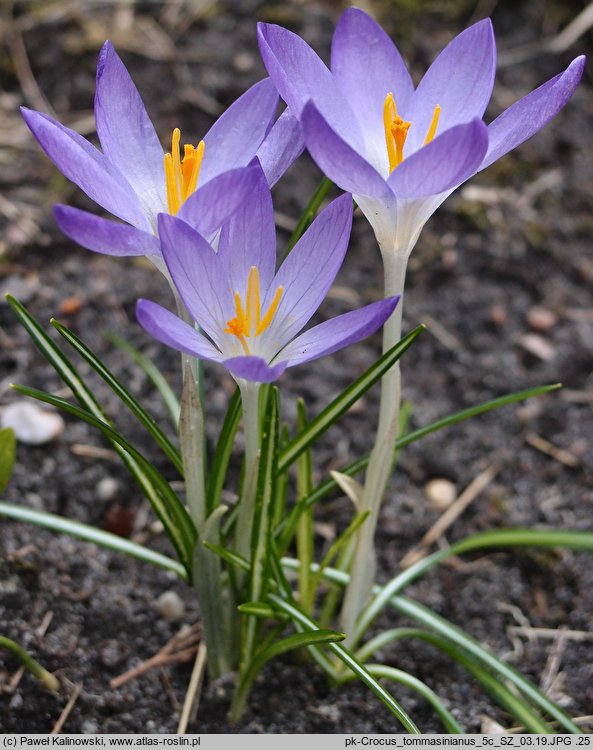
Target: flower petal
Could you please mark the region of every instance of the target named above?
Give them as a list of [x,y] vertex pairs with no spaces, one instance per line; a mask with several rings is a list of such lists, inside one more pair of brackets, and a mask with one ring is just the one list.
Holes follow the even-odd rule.
[[162,343],[182,352],[199,358],[218,362],[222,361],[222,355],[208,340],[191,326],[162,306],[145,299],[139,299],[136,304],[136,316],[139,323],[149,334]]
[[496,50],[491,20],[484,19],[460,33],[438,56],[421,81],[414,95],[410,112],[403,112],[402,117],[412,122],[406,143],[405,154],[410,154],[421,147],[429,129],[435,106],[440,105],[441,111],[437,133],[442,133],[453,126],[482,116],[490,99],[494,82],[496,62]]
[[349,192],[377,197],[389,196],[390,191],[384,179],[377,170],[335,132],[313,103],[309,102],[302,111],[301,120],[306,145],[312,157],[324,173],[341,188]]
[[356,310],[346,313],[324,322],[303,333],[281,350],[278,357],[287,361],[288,367],[313,360],[332,353],[351,344],[355,343],[375,332],[387,319],[391,314],[399,301],[399,297],[389,297]]
[[205,331],[210,338],[221,348],[221,342],[226,321],[233,317],[233,291],[220,272],[220,264],[216,253],[203,237],[182,220],[167,214],[160,214],[158,218],[158,226],[162,252],[168,270],[180,296],[192,317]]
[[177,215],[202,235],[208,236],[217,231],[249,196],[255,188],[262,168],[258,165],[233,169],[218,175],[198,188],[182,205]]
[[262,358],[254,356],[241,356],[224,360],[223,364],[229,371],[235,377],[250,381],[261,382],[273,382],[283,373],[287,366],[287,362],[282,362],[270,367]]
[[66,236],[86,248],[95,252],[117,256],[131,256],[160,255],[160,244],[158,239],[155,235],[137,229],[127,224],[123,224],[99,217],[88,212],[65,205],[57,204],[54,209],[54,216],[59,227]]
[[231,288],[244,293],[250,268],[256,266],[259,272],[260,288],[264,294],[272,282],[276,264],[276,240],[274,214],[270,189],[260,165],[252,168],[259,176],[252,188],[249,200],[245,200],[222,228],[218,249],[218,257],[221,271],[229,281]]
[[204,184],[219,174],[235,168],[247,166],[251,161],[272,127],[278,104],[278,95],[271,79],[264,79],[251,87],[228,108],[216,121],[204,138],[205,145],[203,161],[200,172],[200,183]]
[[164,152],[134,83],[111,43],[106,41],[99,55],[94,109],[97,131],[103,152],[125,177],[137,194],[146,211],[156,220],[156,215],[167,208],[164,168]]
[[256,155],[264,171],[269,185],[273,187],[284,173],[301,154],[305,147],[300,124],[287,108],[280,116],[259,148]]
[[77,185],[94,201],[111,213],[143,230],[150,230],[150,225],[131,187],[109,162],[102,153],[76,132],[62,125],[48,115],[22,107],[21,112],[25,121],[42,148],[50,159],[66,177]]
[[388,93],[393,93],[398,107],[405,111],[408,107],[415,88],[398,50],[390,38],[372,18],[358,8],[349,8],[341,16],[333,37],[331,53],[331,68],[336,83],[348,101],[364,132],[367,150],[377,144],[381,149],[381,156],[386,157],[383,115],[383,104]]
[[340,268],[348,245],[352,220],[352,199],[349,194],[345,194],[332,202],[317,218],[295,246],[280,268],[263,303],[264,308],[268,307],[277,288],[282,285],[283,292],[274,320],[265,334],[266,338],[278,342],[278,348],[293,338],[305,325],[317,309],[326,295]]
[[575,58],[564,72],[556,76],[512,105],[494,120],[488,127],[489,141],[488,152],[480,168],[484,169],[509,151],[525,141],[547,124],[564,106],[571,97],[582,76],[585,62],[585,56]]
[[457,186],[475,173],[484,158],[488,144],[488,130],[481,120],[476,119],[468,123],[452,127],[426,146],[405,159],[391,174],[388,181],[390,186],[397,198],[411,198],[434,195],[445,191]]
[[297,35],[277,25],[258,23],[258,39],[261,55],[267,70],[279,93],[295,116],[300,119],[301,113],[306,103],[311,99],[336,132],[358,150],[364,148],[364,140],[350,104],[337,86],[328,68],[306,42]]

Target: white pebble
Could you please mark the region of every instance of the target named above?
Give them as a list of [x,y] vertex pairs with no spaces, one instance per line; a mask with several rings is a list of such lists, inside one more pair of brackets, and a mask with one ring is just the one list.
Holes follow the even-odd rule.
[[456,487],[451,481],[443,478],[435,479],[428,482],[425,487],[425,494],[431,506],[437,510],[444,510],[450,506],[457,496]]
[[43,410],[31,401],[21,400],[9,404],[2,413],[2,426],[5,428],[9,427],[13,429],[16,437],[20,442],[32,445],[37,445],[49,442],[61,434],[65,426],[62,418],[59,414]]
[[183,601],[179,595],[174,591],[170,590],[162,593],[157,599],[155,603],[156,608],[160,615],[167,621],[173,623],[181,622],[185,615],[185,606]]
[[112,477],[104,477],[96,484],[96,492],[98,499],[104,502],[109,502],[115,499],[119,492],[120,486],[118,481]]

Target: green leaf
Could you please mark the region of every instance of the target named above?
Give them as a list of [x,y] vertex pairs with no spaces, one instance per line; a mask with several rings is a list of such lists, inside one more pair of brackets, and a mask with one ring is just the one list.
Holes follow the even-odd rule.
[[[312,614],[316,591],[316,586],[312,582],[310,566],[314,558],[314,540],[313,517],[312,509],[301,514],[297,527],[297,534],[296,538],[297,556],[301,562],[298,579],[299,601],[304,611]],[[297,502],[308,496],[312,489],[312,458],[310,449],[305,449],[297,460]],[[300,398],[297,402],[297,430],[299,434],[306,429],[307,419],[304,401]],[[289,472],[282,472],[281,476],[286,477]]]
[[264,619],[273,619],[278,615],[277,610],[272,607],[268,604],[264,602],[246,602],[238,606],[237,609],[241,614],[252,616]]
[[26,650],[13,640],[0,635],[0,647],[10,651],[19,658],[22,663],[50,692],[55,693],[60,692],[60,684],[57,678],[40,665]]
[[515,669],[497,657],[459,628],[419,603],[401,595],[392,597],[390,604],[397,611],[423,624],[452,643],[457,645],[476,659],[479,664],[492,670],[506,679],[516,687],[522,694],[550,716],[559,722],[564,729],[571,733],[582,733],[582,731],[562,709],[552,701],[532,683]]
[[299,433],[295,438],[281,453],[278,463],[278,470],[283,473],[296,459],[305,450],[376,383],[400,358],[422,332],[425,326],[418,326],[387,352],[330,404]]
[[16,455],[16,440],[13,428],[4,428],[0,430],[0,493],[4,492],[9,482],[14,466]]
[[207,492],[207,502],[208,512],[212,512],[219,503],[233,446],[235,436],[240,420],[242,412],[241,396],[238,387],[230,400],[221,432],[219,436],[214,456],[212,461]]
[[[346,648],[334,642],[329,642],[327,645],[330,650],[384,703],[397,718],[407,731],[412,734],[420,734],[419,729],[407,713],[391,695]],[[314,632],[319,630],[315,622],[302,612],[293,602],[289,602],[274,594],[269,594],[267,599],[282,611],[289,615],[294,622],[307,632]]]
[[399,593],[433,567],[448,557],[476,550],[511,547],[562,547],[578,550],[593,551],[593,532],[553,531],[519,528],[521,529],[501,529],[483,532],[467,537],[447,548],[439,551],[419,561],[395,577],[381,588],[363,612],[356,629],[355,640],[359,639],[378,615],[390,602],[392,596]]
[[127,341],[112,332],[108,332],[105,338],[122,350],[129,354],[151,381],[160,395],[169,413],[173,426],[177,429],[179,420],[180,408],[179,400],[159,369],[155,366],[153,362]]
[[12,386],[19,392],[63,410],[99,429],[110,441],[132,472],[162,523],[166,531],[188,572],[192,571],[192,555],[197,535],[195,528],[184,506],[169,484],[153,465],[146,459],[115,429],[83,408],[77,406],[66,400],[38,390],[22,386]]
[[118,454],[139,485],[163,524],[191,579],[193,548],[195,544],[196,531],[182,503],[167,483],[148,461],[140,454],[114,429],[99,403],[83,381],[76,369],[22,304],[8,294],[7,300],[21,324],[27,331],[38,348],[72,392],[83,408],[79,409],[69,402],[33,389],[15,386],[17,391],[57,406],[100,429],[107,437]]
[[179,452],[155,421],[121,383],[115,377],[94,353],[69,329],[54,319],[50,322],[60,334],[95,371],[107,384],[144,427],[159,446],[172,462],[179,474],[183,477],[183,464]]
[[245,572],[250,572],[251,568],[249,562],[242,556],[220,545],[216,545],[206,540],[202,542],[204,546],[219,556],[229,564]]
[[184,580],[188,580],[187,571],[179,562],[160,553],[109,532],[47,512],[5,502],[0,501],[0,516],[23,522],[34,524],[52,531],[65,534],[127,555],[174,573]]
[[[506,395],[454,413],[405,435],[397,440],[396,447],[396,453],[403,448],[431,433],[477,416],[513,403],[554,391],[561,387],[557,383],[525,390]],[[278,540],[278,545],[281,550],[286,550],[294,532],[299,516],[306,508],[310,507],[324,499],[337,486],[335,479],[328,479],[322,483],[306,498],[294,506],[287,518],[277,527],[275,533]],[[366,454],[347,466],[341,469],[339,473],[354,476],[362,471],[367,467],[370,454]]]

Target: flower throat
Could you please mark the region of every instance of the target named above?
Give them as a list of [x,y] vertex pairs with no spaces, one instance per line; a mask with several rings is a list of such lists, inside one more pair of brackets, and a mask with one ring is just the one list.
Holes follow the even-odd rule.
[[[403,118],[397,114],[397,108],[393,94],[389,93],[384,102],[383,115],[385,138],[389,161],[389,172],[391,173],[404,160],[403,151],[408,131],[412,123],[403,120]],[[437,104],[434,109],[432,119],[425,139],[423,145],[426,145],[432,141],[437,130],[441,109],[440,105]]]

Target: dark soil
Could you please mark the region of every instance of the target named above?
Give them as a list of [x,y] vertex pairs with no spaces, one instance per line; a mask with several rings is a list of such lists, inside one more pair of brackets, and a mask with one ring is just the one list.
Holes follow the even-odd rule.
[[[593,513],[593,315],[591,81],[588,74],[570,104],[542,133],[459,190],[430,221],[412,257],[406,295],[405,329],[426,321],[429,328],[403,361],[404,395],[412,404],[412,426],[419,426],[460,408],[515,390],[561,380],[564,391],[442,431],[405,450],[379,525],[380,581],[397,573],[399,561],[441,514],[427,503],[424,487],[433,478],[449,478],[460,492],[490,465],[499,471],[447,533],[443,544],[480,530],[514,526],[590,530]],[[85,199],[47,162],[18,116],[19,104],[46,110],[44,95],[65,123],[91,134],[95,59],[102,40],[111,37],[136,81],[163,141],[177,124],[191,140],[205,131],[217,114],[263,74],[255,43],[255,19],[278,21],[297,31],[327,57],[333,26],[346,3],[324,1],[172,3],[100,4],[44,3],[31,1],[2,4],[0,167],[0,287],[19,297],[43,323],[55,315],[75,330],[164,425],[167,414],[144,374],[104,338],[106,330],[119,333],[152,357],[177,389],[177,356],[149,339],[134,321],[133,306],[139,296],[171,303],[160,275],[144,262],[108,259],[73,246],[56,231],[50,209],[57,200],[85,206]],[[154,655],[184,624],[200,621],[192,591],[166,573],[111,552],[20,523],[3,521],[0,527],[0,633],[16,639],[68,684],[81,688],[63,732],[175,732],[193,662],[156,667],[114,690],[108,681]],[[590,553],[520,551],[467,557],[436,569],[407,592],[463,628],[544,688],[574,716],[593,715],[591,640],[593,577]],[[563,53],[550,55],[537,43],[558,33],[585,5],[578,2],[483,2],[416,3],[378,1],[365,3],[397,41],[419,74],[443,45],[470,22],[491,13],[502,57],[489,118],[562,69],[578,52],[591,52],[590,32]],[[19,444],[16,469],[4,498],[145,539],[158,550],[170,551],[133,483],[95,431],[69,418],[59,440],[39,448]],[[312,663],[284,658],[263,670],[242,723],[232,729],[227,722],[229,683],[206,684],[192,732],[386,732],[400,729],[391,714],[361,685],[334,690]],[[468,732],[488,731],[489,718],[508,728],[513,722],[461,669],[427,645],[409,642],[382,654],[386,662],[418,675],[437,691]],[[376,336],[358,347],[286,373],[280,382],[286,419],[293,420],[295,396],[303,394],[313,415],[371,362],[381,344]],[[51,697],[27,673],[16,683],[17,662],[0,653],[0,728],[6,732],[50,732],[69,696]],[[63,387],[3,302],[0,306],[0,401],[4,406],[15,399],[11,381],[58,392]],[[322,313],[331,314],[377,298],[380,293],[380,261],[369,226],[358,216],[346,264]],[[319,479],[369,448],[378,395],[374,391],[336,427],[314,457]],[[320,177],[305,156],[275,189],[280,225],[295,221]],[[220,368],[207,368],[208,437],[214,442],[232,383]],[[103,384],[91,378],[109,413],[165,472],[171,471]],[[335,496],[318,507],[319,549],[351,518],[348,502]],[[440,724],[422,699],[396,686],[393,692],[425,732],[442,732]],[[157,597],[172,589],[187,603],[182,623],[166,623],[154,608]],[[509,629],[514,626],[583,632],[589,636],[550,637],[535,629],[530,639]],[[534,447],[534,435],[569,454],[549,455]],[[107,476],[117,482],[111,499],[101,499],[97,488]],[[392,612],[378,624],[390,628],[407,622]],[[544,325],[538,306],[553,314]]]

